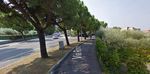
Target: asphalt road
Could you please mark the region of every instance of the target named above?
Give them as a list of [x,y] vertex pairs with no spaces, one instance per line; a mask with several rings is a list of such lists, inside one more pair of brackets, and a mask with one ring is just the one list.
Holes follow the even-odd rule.
[[[11,64],[12,63],[17,61],[25,56],[29,55],[36,51],[39,51],[40,45],[39,47],[39,42],[38,38],[34,39],[33,39],[25,41],[11,43],[0,45],[0,69],[6,66]],[[46,42],[47,48],[58,46],[58,42],[60,41],[64,41],[65,45],[66,44],[65,42],[65,38],[63,37],[58,38],[60,39],[54,39],[49,36],[46,37]],[[75,40],[75,38],[71,37],[69,37],[70,42],[71,41]]]

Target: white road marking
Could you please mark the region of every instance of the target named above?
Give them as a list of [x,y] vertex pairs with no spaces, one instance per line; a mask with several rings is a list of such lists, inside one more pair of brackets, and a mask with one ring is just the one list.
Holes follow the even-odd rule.
[[78,48],[77,46],[73,52],[72,60],[73,59],[81,59],[82,57],[81,47],[79,46]]

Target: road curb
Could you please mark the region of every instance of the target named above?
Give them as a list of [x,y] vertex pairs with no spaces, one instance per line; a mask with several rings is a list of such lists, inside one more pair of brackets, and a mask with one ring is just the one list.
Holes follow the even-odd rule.
[[52,67],[48,72],[48,74],[54,74],[55,73],[55,69],[57,69],[60,65],[71,53],[72,51],[73,53],[73,51],[76,47],[80,46],[85,42],[79,44],[73,48],[60,59],[57,63],[53,66]]

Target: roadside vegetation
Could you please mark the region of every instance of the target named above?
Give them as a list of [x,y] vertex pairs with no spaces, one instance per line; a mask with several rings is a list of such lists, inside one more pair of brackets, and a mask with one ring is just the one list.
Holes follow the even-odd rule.
[[101,30],[97,31],[96,45],[97,49],[97,54],[99,58],[99,60],[102,64],[103,70],[105,74],[148,74],[150,73],[147,69],[147,68],[146,64],[150,62],[150,33],[145,33],[141,31],[135,30],[123,30],[125,31],[118,29],[99,29]]
[[15,40],[22,39],[23,40],[37,37],[37,32],[34,30],[26,31],[22,33],[24,34],[22,34],[15,30],[11,28],[0,28],[0,40]]

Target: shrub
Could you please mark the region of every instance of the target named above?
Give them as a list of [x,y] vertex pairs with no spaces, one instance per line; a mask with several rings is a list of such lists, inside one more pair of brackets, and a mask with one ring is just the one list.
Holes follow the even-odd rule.
[[28,32],[27,35],[37,35],[37,31],[33,30],[32,30]]
[[140,49],[145,49],[150,51],[150,38],[143,38],[139,40],[140,45],[139,46]]
[[8,28],[0,28],[0,35],[13,35],[14,36],[19,34],[20,33],[15,30]]
[[97,32],[96,30],[96,36],[102,39],[102,38],[104,35],[105,28],[104,30],[104,28],[100,28]]
[[119,53],[118,55],[117,50],[108,51],[110,50],[108,50],[106,45],[105,42],[104,42],[99,38],[97,38],[96,41],[97,52],[100,62],[101,60],[103,64],[103,68],[106,68],[102,70],[107,71],[108,69],[108,73],[111,72],[109,73],[118,74],[119,73],[118,68],[119,70],[119,61],[120,63],[119,57]]
[[102,60],[102,62],[104,65],[106,69],[103,69],[109,74],[122,74],[122,69],[121,71],[122,65],[125,71],[124,74],[148,74],[148,71],[145,65],[148,60],[149,62],[150,46],[150,40],[149,36],[146,36],[143,32],[139,31],[122,31],[115,29],[103,29],[105,30],[100,30],[96,33],[98,38],[96,40],[96,44],[98,56],[101,57],[98,59]]
[[144,38],[144,33],[141,31],[129,30],[125,31],[122,31],[126,33],[126,38],[128,38],[139,39]]
[[149,73],[143,60],[141,60],[143,59],[138,56],[133,56],[129,58],[127,63],[128,71],[127,73],[130,74],[149,74]]
[[122,42],[123,44],[125,36],[124,33],[123,34],[120,30],[116,29],[106,29],[104,32],[104,38],[103,36],[104,39],[102,40],[106,40],[105,41],[109,47],[110,48],[115,49],[119,49],[123,46]]
[[146,33],[144,33],[144,35],[146,38],[150,38],[150,32]]

